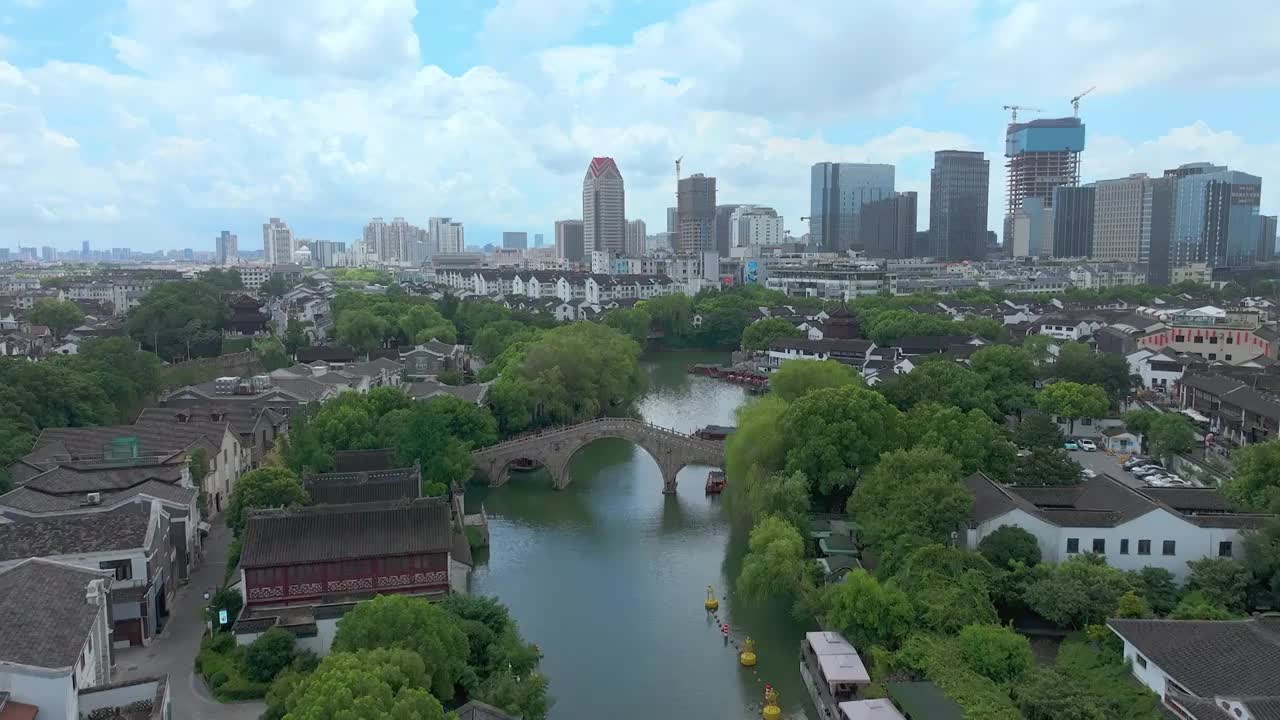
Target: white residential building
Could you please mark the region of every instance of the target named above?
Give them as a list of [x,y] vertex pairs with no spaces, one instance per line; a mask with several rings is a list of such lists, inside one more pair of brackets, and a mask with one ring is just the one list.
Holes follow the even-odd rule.
[[263,237],[264,259],[267,264],[284,264],[293,262],[295,247],[295,242],[293,232],[288,225],[278,218],[270,218],[268,222],[263,225]]
[[463,223],[458,221],[454,221],[449,217],[431,217],[429,222],[426,245],[428,255],[462,253],[465,247],[465,241]]
[[976,548],[983,538],[1003,526],[1016,526],[1032,534],[1038,541],[1043,562],[1060,562],[1088,552],[1103,556],[1109,566],[1128,571],[1150,566],[1165,569],[1181,581],[1188,577],[1190,561],[1216,557],[1241,558],[1244,552],[1243,533],[1264,523],[1270,516],[1232,512],[1230,504],[1215,490],[1204,488],[1134,488],[1104,474],[1075,486],[1005,486],[979,472],[964,480],[975,500],[965,538],[966,547]]
[[646,248],[646,226],[643,220],[629,220],[626,225],[626,237],[624,250],[626,255],[632,257],[639,257],[645,254]]
[[730,216],[730,247],[741,247],[759,245],[770,245],[785,242],[785,235],[783,219],[773,208],[754,205],[742,205],[735,209]]

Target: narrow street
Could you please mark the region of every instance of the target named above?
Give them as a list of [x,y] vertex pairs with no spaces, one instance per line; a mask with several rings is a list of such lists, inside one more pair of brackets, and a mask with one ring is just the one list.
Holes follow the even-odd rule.
[[167,625],[159,636],[149,647],[131,648],[116,651],[113,679],[122,680],[168,673],[175,717],[197,720],[257,720],[265,706],[262,702],[220,703],[211,696],[203,682],[194,672],[194,662],[205,628],[203,612],[205,603],[203,595],[206,590],[211,592],[220,585],[225,571],[227,552],[231,534],[220,516],[211,520],[212,528],[204,546],[205,557],[187,585],[178,590]]

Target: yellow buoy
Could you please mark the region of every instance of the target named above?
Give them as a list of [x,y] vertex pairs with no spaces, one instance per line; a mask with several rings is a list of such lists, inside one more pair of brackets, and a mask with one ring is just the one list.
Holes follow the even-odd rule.
[[754,648],[754,643],[750,637],[747,637],[744,642],[744,646],[742,651],[739,656],[741,665],[748,667],[752,667],[756,665],[757,661],[757,657]]
[[718,609],[719,604],[718,600],[715,596],[712,586],[708,585],[707,588],[707,595],[704,604],[705,609],[709,611],[714,611]]
[[765,695],[765,705],[762,712],[762,717],[766,720],[778,720],[781,716],[781,710],[777,703],[778,695],[776,691],[770,686],[766,686]]

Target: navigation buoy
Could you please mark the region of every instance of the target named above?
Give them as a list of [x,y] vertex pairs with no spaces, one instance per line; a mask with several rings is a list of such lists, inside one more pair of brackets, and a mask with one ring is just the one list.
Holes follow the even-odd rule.
[[763,720],[778,720],[781,716],[781,708],[777,705],[778,695],[771,685],[765,685],[765,704],[762,713]]
[[719,606],[719,602],[714,593],[712,586],[708,585],[707,588],[707,594],[704,606],[707,611],[716,611]]
[[757,657],[754,648],[754,641],[748,636],[744,642],[743,650],[739,655],[740,664],[746,667],[752,667],[756,665],[757,661]]

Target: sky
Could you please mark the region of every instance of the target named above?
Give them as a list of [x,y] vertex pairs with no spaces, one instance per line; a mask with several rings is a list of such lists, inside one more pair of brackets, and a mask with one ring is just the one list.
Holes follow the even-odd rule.
[[1134,2],[1130,0],[793,0],[487,0],[0,0],[0,247],[37,246],[211,249],[218,230],[234,231],[243,250],[259,249],[263,221],[278,215],[306,238],[353,241],[370,216],[401,217],[423,226],[437,214],[464,221],[469,245],[498,241],[503,229],[542,233],[551,241],[555,219],[581,217],[581,182],[592,155],[614,156],[625,179],[628,219],[645,219],[650,233],[665,230],[665,207],[674,204],[674,159],[683,156],[683,172],[716,176],[719,202],[775,206],[795,235],[807,232],[809,167],[820,160],[896,164],[898,189],[919,191],[920,229],[927,228],[929,171],[936,149],[981,149],[992,160],[990,228],[998,231],[1003,210],[1003,136],[1009,103],[1044,109],[1021,116],[1069,116],[1071,96],[1097,86],[1080,104],[1088,140],[1081,164],[1086,182],[1206,160],[1263,176],[1263,213],[1280,211],[1280,3],[1268,0]]

